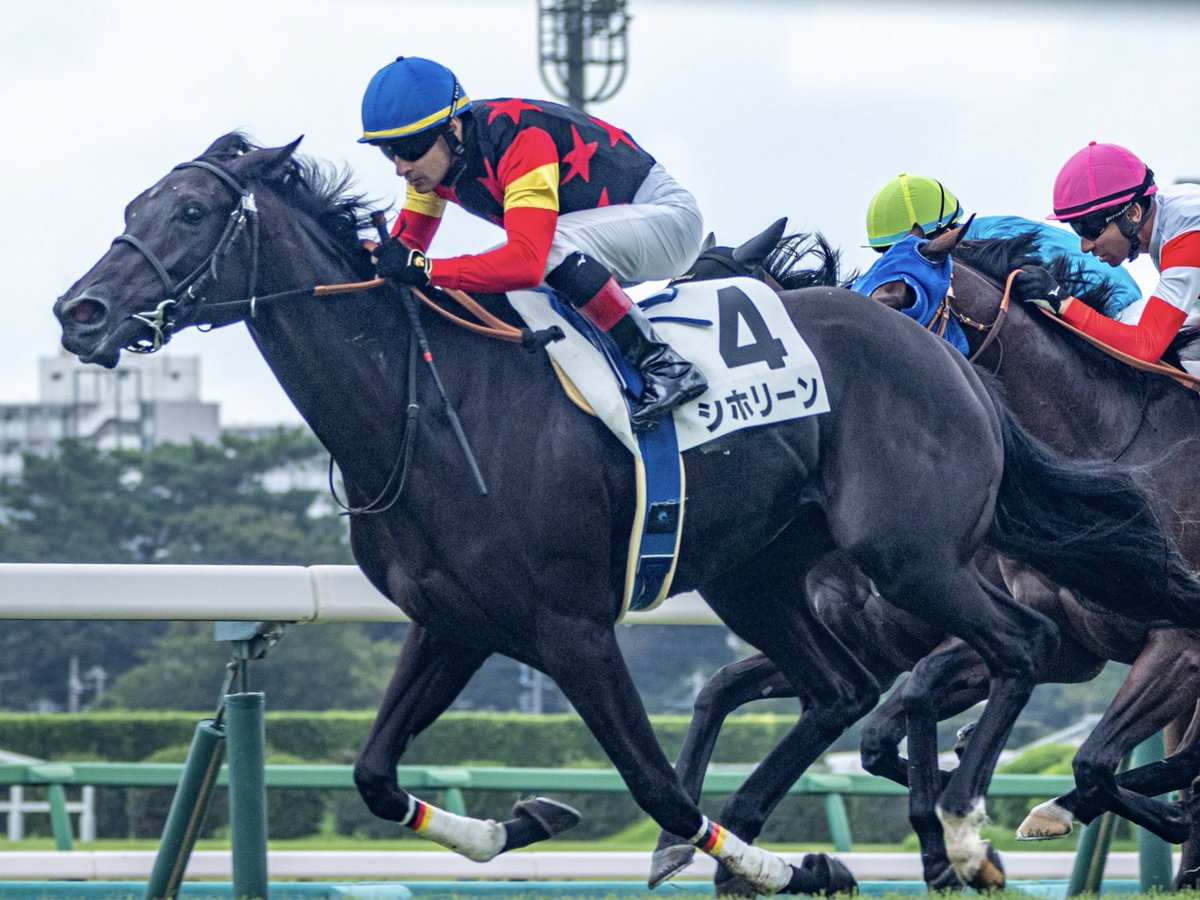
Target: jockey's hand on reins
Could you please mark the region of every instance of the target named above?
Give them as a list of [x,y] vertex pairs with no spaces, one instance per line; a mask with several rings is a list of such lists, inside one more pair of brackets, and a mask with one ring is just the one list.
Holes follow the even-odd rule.
[[425,287],[429,285],[432,263],[422,251],[410,248],[398,239],[390,238],[374,249],[373,256],[378,274],[400,284],[412,287]]
[[1042,267],[1030,265],[1022,268],[1012,281],[1011,296],[1019,301],[1040,306],[1056,314],[1060,314],[1065,303],[1072,298],[1067,289],[1058,283],[1048,270]]

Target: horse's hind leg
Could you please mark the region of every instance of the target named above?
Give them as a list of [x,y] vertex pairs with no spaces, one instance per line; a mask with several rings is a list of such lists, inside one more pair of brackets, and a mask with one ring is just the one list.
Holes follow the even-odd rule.
[[623,778],[635,800],[663,829],[686,838],[747,881],[757,894],[809,892],[812,874],[787,864],[781,857],[745,843],[733,832],[706,818],[683,790],[654,733],[618,645],[614,629],[586,621],[559,621],[542,621],[543,648],[554,647],[559,651],[545,663],[548,672],[589,728]]
[[415,623],[410,626],[395,670],[369,736],[353,768],[356,785],[368,808],[379,817],[401,823],[425,837],[477,861],[487,861],[501,852],[547,838],[579,821],[577,814],[567,806],[540,798],[518,804],[514,819],[501,824],[448,813],[405,792],[397,782],[396,766],[408,743],[448,707],[490,653],[440,638]]
[[[794,696],[796,692],[779,670],[763,655],[757,654],[723,667],[715,673],[698,694],[694,703],[693,712],[675,767],[676,773],[685,791],[694,802],[699,802],[705,773],[723,722],[730,713],[745,704],[764,697],[783,698]],[[691,860],[695,848],[681,837],[662,830],[652,860],[650,881],[660,881],[685,867]]]

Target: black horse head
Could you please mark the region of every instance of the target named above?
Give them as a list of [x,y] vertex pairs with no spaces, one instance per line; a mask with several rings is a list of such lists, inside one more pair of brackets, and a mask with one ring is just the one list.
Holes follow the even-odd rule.
[[[117,364],[122,349],[143,353],[158,350],[180,328],[197,324],[221,325],[235,319],[212,315],[212,306],[251,299],[259,288],[259,219],[255,188],[265,186],[329,204],[328,216],[343,218],[343,230],[357,230],[356,198],[340,198],[346,179],[333,178],[292,156],[300,139],[280,148],[258,148],[238,133],[222,136],[196,159],[182,163],[125,207],[125,229],[102,258],[56,302],[54,312],[63,326],[63,346],[81,358],[111,368]],[[307,184],[308,190],[294,191],[299,184]]]

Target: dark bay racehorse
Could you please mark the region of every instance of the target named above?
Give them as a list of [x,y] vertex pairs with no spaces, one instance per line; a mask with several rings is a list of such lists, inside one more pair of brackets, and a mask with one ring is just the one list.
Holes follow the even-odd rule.
[[[66,347],[83,360],[113,367],[124,348],[155,349],[179,328],[245,319],[256,343],[290,397],[341,468],[352,507],[352,547],[364,574],[414,620],[354,775],[370,810],[481,861],[547,837],[573,821],[570,810],[538,800],[500,824],[449,814],[408,794],[397,784],[395,766],[409,741],[444,711],[488,654],[500,652],[552,676],[600,742],[638,802],[664,830],[692,840],[760,892],[836,890],[850,885],[839,868],[815,855],[796,868],[708,821],[685,793],[657,743],[616,643],[613,624],[619,609],[635,490],[625,449],[562,394],[547,359],[461,330],[436,317],[424,325],[443,377],[424,376],[408,293],[390,288],[333,299],[311,296],[311,286],[363,280],[372,270],[358,238],[362,210],[293,156],[295,145],[268,150],[227,134],[196,160],[174,169],[127,207],[127,231],[56,305]],[[872,678],[811,614],[802,583],[813,561],[836,547],[873,580],[889,601],[960,636],[982,653],[993,675],[990,698],[960,768],[938,799],[954,861],[970,878],[986,864],[976,832],[992,763],[1032,686],[1037,666],[1058,644],[1054,625],[981,578],[971,559],[984,541],[1123,612],[1200,627],[1200,590],[1132,478],[1116,466],[1070,464],[1030,439],[967,366],[911,321],[832,289],[785,294],[786,308],[821,363],[832,412],[736,433],[685,455],[690,493],[675,588],[697,588],[733,630],[772,659],[792,685],[861,715],[878,690]],[[490,493],[477,492],[448,413],[454,407]]]
[[[1184,629],[1147,629],[1144,624],[1098,608],[1009,562],[1006,575],[1018,599],[1057,622],[1064,642],[1038,679],[1073,682],[1090,679],[1108,659],[1132,665],[1127,680],[1074,762],[1081,790],[1037,808],[1017,833],[1030,837],[1050,837],[1069,832],[1072,815],[1088,823],[1104,809],[1114,810],[1167,839],[1178,843],[1195,826],[1186,810],[1143,797],[1187,786],[1200,769],[1200,745],[1193,732],[1167,761],[1113,778],[1119,760],[1134,746],[1168,724],[1177,732],[1191,722],[1200,692],[1200,633]],[[1197,464],[1169,451],[1187,441],[1197,422],[1197,397],[1164,379],[1133,372],[1021,308],[1013,308],[984,357],[996,368],[1014,408],[1021,410],[1031,431],[1071,452],[1102,458],[1128,452],[1145,461],[1192,563],[1200,562],[1200,542],[1190,525],[1200,502],[1189,489]],[[819,614],[884,685],[914,664],[939,637],[891,610],[841,568],[809,583]],[[905,706],[935,709],[942,718],[961,712],[986,697],[988,674],[981,658],[959,643],[922,664],[922,680],[891,696],[863,729],[863,762],[869,770],[907,784],[910,773],[896,749],[906,730]],[[726,667],[702,692],[677,769],[695,797],[722,718],[739,705],[764,696],[788,696],[786,683],[760,655]],[[1036,259],[1029,238],[964,244],[955,272],[953,306],[975,351],[986,338],[986,328],[971,325],[998,321],[1000,294],[997,281],[1024,263],[1054,263],[1061,277],[1070,276],[1068,262]],[[810,762],[791,752],[786,739],[721,811],[722,819],[752,838],[783,793]],[[766,270],[779,283],[837,282],[836,258],[827,246],[802,236],[779,243]],[[914,794],[912,815],[919,834],[938,829],[932,806],[943,779],[924,774],[934,791]],[[1118,447],[1096,430],[1111,399],[1134,425],[1117,431]],[[908,287],[897,281],[872,296],[898,308],[912,302]],[[1188,840],[1177,886],[1191,883],[1198,840]],[[1160,422],[1157,414],[1143,421],[1141,411],[1164,403],[1172,427],[1136,427]],[[957,240],[952,234],[926,247],[929,254],[943,258]],[[948,886],[948,868],[939,873],[926,850],[927,876],[939,876],[930,885]],[[729,272],[730,253],[713,249],[708,263]],[[682,862],[661,852],[676,842],[665,835],[660,842],[659,864]],[[906,696],[924,685],[933,698],[918,705]],[[1073,367],[1059,372],[1045,363],[1064,360]],[[1043,391],[1045,378],[1070,389]],[[817,259],[817,268],[795,268],[806,259]],[[962,262],[973,262],[996,282]]]

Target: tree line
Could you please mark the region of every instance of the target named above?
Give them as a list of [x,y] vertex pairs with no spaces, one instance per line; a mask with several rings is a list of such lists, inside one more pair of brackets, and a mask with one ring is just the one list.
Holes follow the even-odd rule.
[[[306,428],[282,428],[259,438],[225,435],[218,443],[162,444],[147,450],[104,450],[73,440],[63,441],[53,456],[26,454],[21,478],[0,484],[0,562],[289,565],[352,564],[346,518],[337,514],[326,489],[296,486],[273,490],[271,476],[286,470],[320,471],[328,462],[323,448]],[[57,711],[70,708],[213,709],[230,648],[213,641],[210,623],[194,622],[9,620],[0,629],[0,709]],[[375,708],[393,668],[405,626],[387,623],[292,626],[263,661],[252,663],[253,689],[266,691],[270,709]],[[623,629],[621,639],[650,710],[688,711],[697,682],[738,655],[722,628],[693,626],[679,628],[641,626]],[[459,709],[563,711],[568,705],[550,682],[511,661],[495,657],[484,666],[455,705]]]

